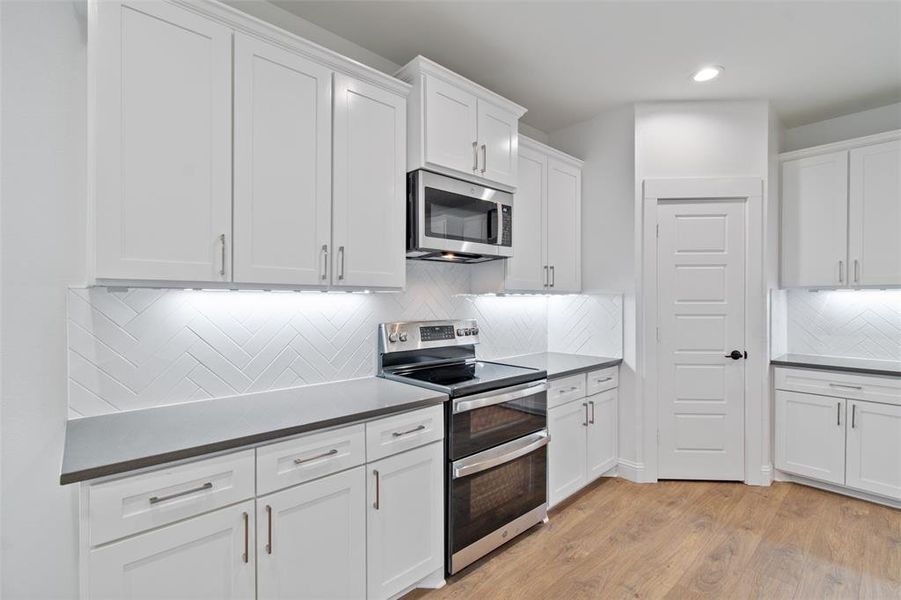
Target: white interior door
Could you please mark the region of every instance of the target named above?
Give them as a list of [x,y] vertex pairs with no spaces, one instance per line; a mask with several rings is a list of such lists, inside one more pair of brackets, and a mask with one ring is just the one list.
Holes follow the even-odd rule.
[[[658,207],[658,376],[659,478],[742,480],[744,476],[743,459],[745,312],[745,201],[698,201],[694,202],[661,202]],[[734,349],[743,354],[737,361],[727,356]]]
[[901,190],[901,140],[850,150],[849,223],[849,254],[850,264],[849,279],[852,284],[869,285],[901,284]]
[[332,284],[338,286],[403,287],[405,279],[406,180],[405,176],[406,102],[403,97],[337,73],[334,88],[333,253]]
[[235,282],[323,285],[322,246],[329,243],[331,214],[331,71],[298,55],[248,36],[237,34],[235,38],[235,121],[234,278]]
[[96,278],[189,281],[229,281],[230,275],[226,247],[231,247],[231,116],[232,34],[229,28],[168,2],[97,2],[97,27],[90,32],[96,46],[96,258]]
[[546,192],[547,159],[545,155],[524,147],[519,150],[518,184],[513,203],[514,256],[505,260],[506,278],[505,285],[508,290],[543,290],[546,283],[544,258],[545,229],[543,209]]

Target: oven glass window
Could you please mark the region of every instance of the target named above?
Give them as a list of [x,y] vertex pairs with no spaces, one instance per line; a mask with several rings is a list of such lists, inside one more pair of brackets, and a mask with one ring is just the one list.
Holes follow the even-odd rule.
[[451,481],[450,529],[452,537],[452,552],[456,553],[496,530],[545,503],[546,499],[546,445],[524,456],[484,471],[456,479]]
[[496,203],[453,193],[449,191],[426,187],[424,193],[425,227],[427,236],[435,238],[490,244],[496,244],[498,237],[498,216]]
[[545,391],[501,404],[492,405],[452,415],[452,426],[450,455],[453,460],[465,457],[545,428],[547,420],[547,396]]

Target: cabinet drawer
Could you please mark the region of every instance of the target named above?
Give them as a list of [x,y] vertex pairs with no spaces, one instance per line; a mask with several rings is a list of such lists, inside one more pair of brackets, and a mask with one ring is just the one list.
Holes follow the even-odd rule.
[[92,546],[213,510],[254,496],[254,452],[252,449],[111,481],[90,485],[88,489],[90,540]]
[[584,373],[575,375],[549,381],[548,400],[548,408],[550,408],[564,404],[575,399],[584,397],[586,394],[586,375]]
[[587,373],[587,395],[592,395],[618,387],[618,367],[612,367]]
[[256,460],[257,470],[257,494],[261,495],[349,468],[365,464],[365,429],[363,423],[334,430],[316,433],[257,448]]
[[444,405],[439,405],[370,422],[366,424],[366,461],[370,462],[432,442],[443,439],[444,435],[444,425],[443,421]]
[[802,392],[842,398],[865,400],[901,405],[901,378],[882,377],[873,375],[864,375],[849,373],[787,368],[775,368],[775,387],[780,390]]

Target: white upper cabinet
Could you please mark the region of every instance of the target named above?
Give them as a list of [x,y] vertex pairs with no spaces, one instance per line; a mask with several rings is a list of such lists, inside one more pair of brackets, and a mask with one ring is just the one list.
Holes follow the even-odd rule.
[[476,96],[454,86],[436,77],[425,75],[423,83],[424,106],[423,117],[425,121],[424,142],[424,158],[427,163],[444,166],[458,171],[475,173],[479,165],[477,161],[478,117]]
[[330,240],[331,212],[331,70],[291,52],[240,33],[235,38],[235,113],[234,282],[320,285],[327,274],[323,259]]
[[334,88],[334,127],[332,284],[337,286],[374,287],[403,287],[405,280],[406,179],[405,175],[406,101],[404,97],[336,73]]
[[901,132],[890,132],[782,155],[782,287],[850,287],[901,284],[901,237],[897,234],[901,225]]
[[552,291],[567,292],[577,292],[581,290],[581,168],[550,156],[548,161],[547,180],[547,198],[545,210],[547,233],[547,255],[546,260],[549,270],[548,290]]
[[849,223],[849,251],[851,284],[864,285],[901,284],[901,140],[850,150]]
[[581,161],[524,136],[519,136],[517,159],[517,173],[518,183],[513,202],[513,257],[500,261],[495,261],[473,267],[473,289],[477,292],[560,292],[569,293],[581,291]]
[[94,148],[95,278],[102,279],[184,280],[214,282],[230,280],[231,224],[232,30],[177,6],[161,2],[98,2],[90,31],[94,103],[91,109]]
[[413,85],[408,114],[407,170],[426,169],[506,190],[514,190],[517,185],[518,120],[526,112],[524,108],[419,55],[400,70],[397,77]]

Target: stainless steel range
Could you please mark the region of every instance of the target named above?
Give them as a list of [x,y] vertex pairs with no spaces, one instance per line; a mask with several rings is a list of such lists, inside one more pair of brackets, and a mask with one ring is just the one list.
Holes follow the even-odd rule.
[[446,407],[446,566],[448,573],[453,574],[546,518],[547,410],[547,383],[545,371],[475,359],[475,345],[479,343],[479,329],[475,320],[386,323],[379,327],[379,376],[448,393],[451,400]]

